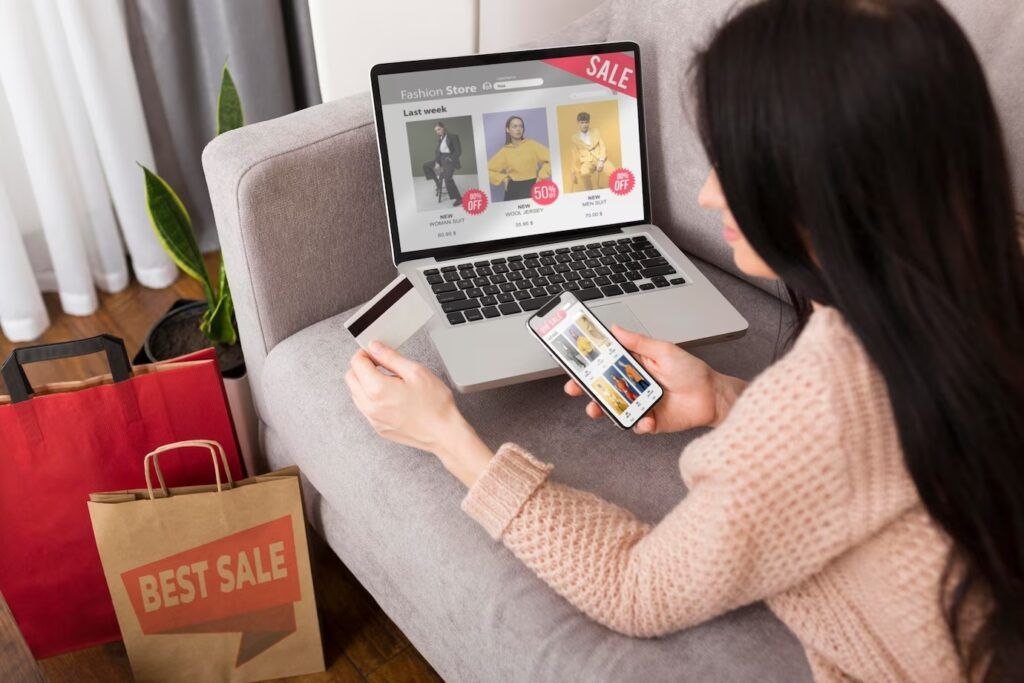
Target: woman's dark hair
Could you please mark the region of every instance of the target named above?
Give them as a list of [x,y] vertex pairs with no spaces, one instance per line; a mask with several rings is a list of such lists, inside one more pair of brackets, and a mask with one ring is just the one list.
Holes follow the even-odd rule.
[[525,140],[525,121],[520,117],[515,115],[511,115],[506,121],[505,126],[505,145],[511,144],[512,140],[511,136],[508,132],[508,128],[513,120],[519,120],[523,125],[523,136]]
[[731,210],[750,245],[797,295],[835,307],[844,317],[885,379],[907,468],[926,509],[951,540],[952,549],[938,596],[968,676],[993,681],[1024,681],[1024,260],[1017,230],[1010,177],[999,123],[980,63],[961,29],[936,0],[764,0],[742,9],[721,28],[693,63],[699,129]]

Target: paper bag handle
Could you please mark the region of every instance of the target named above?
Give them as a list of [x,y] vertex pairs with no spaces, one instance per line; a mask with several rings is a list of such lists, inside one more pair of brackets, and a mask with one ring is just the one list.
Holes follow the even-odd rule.
[[31,363],[105,352],[114,382],[120,382],[131,378],[131,367],[125,345],[122,339],[108,334],[103,334],[90,338],[18,348],[14,350],[3,364],[1,373],[13,403],[25,401],[31,397],[33,391],[22,366]]
[[229,490],[234,484],[224,449],[218,442],[210,440],[187,440],[172,443],[161,446],[146,455],[144,459],[144,469],[147,489],[150,500],[155,498],[151,479],[150,462],[153,462],[153,469],[156,473],[159,486],[165,497],[170,495],[159,466],[158,458],[159,454],[168,451],[192,447],[205,448],[209,450],[213,462],[218,493],[222,491],[221,475],[217,457],[218,452],[227,480]]

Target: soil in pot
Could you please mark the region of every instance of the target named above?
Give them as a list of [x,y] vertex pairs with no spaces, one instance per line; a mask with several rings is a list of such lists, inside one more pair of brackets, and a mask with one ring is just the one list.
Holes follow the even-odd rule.
[[[207,307],[205,302],[198,301],[174,309],[164,316],[150,331],[145,342],[145,352],[154,360],[166,360],[209,347],[211,343],[200,330],[199,323]],[[239,377],[245,373],[244,359],[240,344],[230,346],[215,345],[220,368],[223,375],[228,378]]]

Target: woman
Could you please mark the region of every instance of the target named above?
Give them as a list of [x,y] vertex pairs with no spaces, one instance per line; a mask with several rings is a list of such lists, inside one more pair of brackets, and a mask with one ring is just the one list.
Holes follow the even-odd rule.
[[[679,464],[689,492],[655,527],[596,497],[547,480],[549,467],[511,443],[492,453],[459,414],[446,386],[422,367],[383,347],[355,354],[347,380],[355,402],[382,436],[432,452],[470,488],[462,507],[564,597],[598,621],[631,636],[658,636],[762,599],[801,639],[817,680],[1024,681],[1024,268],[999,123],[979,64],[962,31],[936,0],[763,0],[734,15],[695,59],[698,123],[712,167],[699,204],[720,213],[736,265],[750,276],[779,277],[794,293],[805,325],[788,353],[749,384],[721,374],[673,345],[616,328],[613,332],[665,389],[665,398],[636,427],[638,434],[715,427],[686,447]],[[383,376],[374,364],[392,369],[399,377]]]
[[488,168],[491,186],[501,185],[504,190],[503,201],[527,199],[531,198],[531,189],[538,179],[548,178],[551,174],[549,149],[537,141],[525,137],[525,124],[522,118],[510,115],[505,124],[505,143],[488,162]]

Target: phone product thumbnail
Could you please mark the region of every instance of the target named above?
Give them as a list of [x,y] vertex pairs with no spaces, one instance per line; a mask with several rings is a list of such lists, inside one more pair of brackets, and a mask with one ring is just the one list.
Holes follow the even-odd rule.
[[623,347],[579,301],[567,299],[542,319],[534,319],[531,323],[534,329],[563,361],[577,381],[586,386],[597,399],[616,416],[619,422],[625,425],[631,424],[661,396],[661,390],[643,368],[631,359]]

